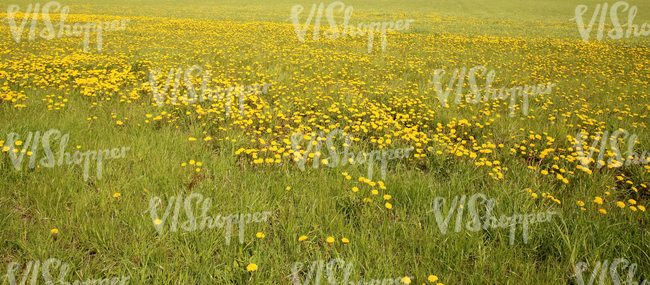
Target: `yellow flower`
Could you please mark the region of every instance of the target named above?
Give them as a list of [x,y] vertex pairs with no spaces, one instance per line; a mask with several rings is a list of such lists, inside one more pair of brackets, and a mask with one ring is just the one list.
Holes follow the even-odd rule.
[[51,229],[50,233],[55,234],[59,233],[58,232],[58,229],[54,228],[55,229]]
[[329,237],[325,240],[329,243],[333,243],[335,241],[333,237]]
[[196,165],[197,166],[202,166],[202,163],[201,162],[197,162]]
[[633,206],[628,207],[631,209],[629,210],[636,211],[637,211],[637,208]]
[[644,206],[640,205],[639,204],[638,209],[639,209],[644,212],[645,212],[646,208]]
[[617,203],[617,207],[618,206],[621,208],[625,208],[625,203],[620,201],[618,201]]
[[201,169],[200,168],[196,168],[196,172],[200,172]]
[[385,206],[387,209],[392,209],[392,205],[390,203],[386,203]]
[[385,195],[382,197],[386,200],[390,200],[392,197],[389,195]]
[[261,239],[265,237],[265,235],[261,232],[259,232],[256,234],[257,238],[260,238]]
[[291,187],[286,187],[285,191],[286,190],[287,191],[291,190]]
[[208,141],[212,139],[212,138],[208,136],[209,137],[204,138],[204,141]]
[[192,137],[189,137],[188,140],[191,141],[196,141],[196,138]]
[[117,123],[116,121],[117,125],[123,125],[123,122],[121,121],[117,121]]
[[599,209],[599,212],[603,214],[607,214],[607,211],[604,209]]
[[248,265],[246,269],[250,272],[255,271],[259,268],[258,267],[256,264],[252,263]]
[[378,191],[377,190],[373,190],[370,192],[374,195],[377,195],[378,193]]
[[535,193],[530,194],[532,195],[532,197],[536,198],[539,196]]
[[349,243],[349,240],[346,238],[342,238],[342,242],[345,244]]
[[357,192],[360,190],[356,187],[353,187],[352,190],[353,192]]
[[114,193],[113,196],[115,198],[119,197],[122,195],[119,193]]
[[594,202],[601,205],[603,204],[603,199],[600,197],[596,197],[593,202]]
[[14,143],[18,146],[22,145],[22,141],[17,141]]
[[408,277],[403,277],[401,281],[403,282],[401,283],[409,284],[411,283],[411,279]]
[[585,205],[584,202],[580,201],[577,201],[577,205],[581,207],[583,207]]
[[303,235],[304,236],[300,236],[299,239],[299,241],[303,241],[307,239],[307,237]]
[[633,205],[635,205],[637,202],[633,199],[629,199],[628,202]]
[[162,223],[163,222],[159,219],[156,219],[154,222],[155,225],[158,225]]
[[438,280],[439,280],[437,276],[433,275],[430,275],[428,278],[428,279],[430,282],[434,282]]
[[191,165],[195,165],[196,162],[194,160],[190,160],[189,164]]

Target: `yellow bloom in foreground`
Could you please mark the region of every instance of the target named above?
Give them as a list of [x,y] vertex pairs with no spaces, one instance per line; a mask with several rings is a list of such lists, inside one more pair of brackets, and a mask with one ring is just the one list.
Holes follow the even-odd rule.
[[403,277],[401,281],[403,282],[401,283],[409,284],[411,283],[411,279],[408,277]]
[[298,240],[301,241],[303,241],[307,239],[307,237],[303,235],[304,236],[300,236]]
[[646,211],[646,208],[643,206],[639,205],[638,208],[639,209],[644,212]]
[[637,211],[637,208],[633,206],[628,207],[631,209],[629,210],[636,211]]
[[259,232],[256,234],[257,238],[260,238],[261,239],[265,237],[265,235],[261,232]]
[[291,187],[286,187],[285,191],[286,190],[287,191],[291,190]]
[[360,190],[356,187],[353,187],[352,190],[353,192],[357,192]]
[[188,140],[191,141],[196,141],[196,138],[192,137],[189,137]]
[[58,233],[58,229],[55,228],[51,230],[50,233],[54,234]]
[[154,222],[155,225],[158,225],[162,223],[163,222],[159,219],[156,219]]
[[580,201],[577,201],[577,205],[581,207],[583,207],[585,205],[584,202]]
[[628,202],[633,205],[635,205],[637,202],[633,199],[629,199]]
[[121,121],[117,121],[116,124],[119,125],[123,125],[123,122]]
[[387,209],[392,209],[392,205],[390,203],[386,203],[385,206]]
[[329,237],[325,240],[329,243],[333,243],[335,241],[333,237]]
[[194,160],[190,160],[189,164],[192,165],[194,165],[196,162]]
[[604,209],[599,209],[599,212],[603,214],[607,214],[607,211]]
[[593,202],[594,202],[601,205],[603,204],[603,199],[600,197],[596,197]]
[[349,240],[346,238],[342,238],[342,242],[345,244],[349,243]]
[[246,267],[247,271],[252,272],[252,271],[256,271],[258,268],[258,266],[256,264],[252,263],[250,264]]
[[439,280],[437,276],[433,275],[430,275],[428,278],[428,279],[430,282],[434,282],[438,280]]
[[530,194],[532,195],[532,197],[536,198],[539,196],[535,193]]
[[113,196],[115,198],[119,197],[122,195],[119,193],[114,193]]
[[391,195],[385,195],[382,197],[386,200],[390,200],[392,198]]
[[202,166],[202,163],[201,162],[197,162],[196,165],[197,166]]
[[617,206],[619,206],[621,208],[625,208],[625,203],[624,203],[620,201],[617,202]]
[[378,193],[378,191],[377,190],[373,190],[370,192],[374,195],[377,195]]

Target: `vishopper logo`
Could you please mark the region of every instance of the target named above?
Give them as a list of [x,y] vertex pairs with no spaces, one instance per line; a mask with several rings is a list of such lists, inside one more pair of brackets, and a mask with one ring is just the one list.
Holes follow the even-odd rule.
[[[409,23],[414,21],[413,19],[399,20],[394,23],[391,21],[381,23],[379,22],[370,23],[366,25],[362,22],[358,24],[356,29],[354,25],[348,25],[349,19],[352,17],[353,7],[349,6],[345,9],[345,13],[342,32],[340,33],[334,17],[334,11],[337,6],[341,6],[338,12],[344,11],[345,3],[338,1],[330,3],[326,10],[327,19],[331,29],[326,30],[323,34],[328,39],[334,40],[340,37],[344,38],[349,34],[351,37],[368,35],[368,53],[372,52],[373,47],[374,31],[381,32],[381,41],[382,53],[386,48],[386,31],[394,31],[409,30]],[[301,5],[297,5],[293,6],[291,11],[292,17],[286,20],[291,19],[298,39],[302,43],[304,44],[305,34],[310,24],[316,10],[316,4],[313,4],[309,17],[306,20],[305,24],[301,27],[299,19],[299,15],[305,8]],[[319,37],[320,26],[324,5],[322,2],[318,9],[318,13],[316,17],[313,34],[313,38],[316,42]]]
[[[181,228],[187,231],[192,232],[198,229],[202,230],[207,226],[209,230],[215,227],[222,228],[227,224],[225,235],[226,245],[230,245],[230,240],[232,229],[232,224],[239,224],[239,240],[240,244],[244,243],[245,224],[253,222],[267,222],[268,216],[273,215],[270,211],[261,213],[257,212],[253,214],[235,214],[227,216],[216,215],[215,219],[206,214],[210,209],[213,201],[209,198],[203,198],[203,194],[193,193],[186,197],[183,204],[183,195],[173,196],[169,198],[168,205],[161,220],[158,215],[157,208],[162,202],[161,198],[157,197],[151,197],[149,204],[149,210],[154,227],[159,235],[163,235],[163,227],[169,216],[171,208],[175,205],[170,228],[170,232],[176,232],[178,228],[178,223],[181,205],[184,205],[184,209],[188,220],[181,224]],[[195,203],[197,207],[201,204],[201,215],[195,218],[194,211],[192,208],[192,199],[196,199]],[[200,219],[200,224],[197,224],[197,219]]]
[[[335,129],[330,131],[325,140],[324,133],[322,130],[317,138],[313,131],[310,136],[306,136],[301,133],[296,133],[291,136],[291,142],[292,152],[300,170],[304,171],[307,157],[313,157],[313,168],[318,168],[320,162],[332,168],[339,166],[344,166],[349,163],[351,165],[367,163],[368,167],[368,180],[372,180],[374,161],[381,161],[381,175],[383,180],[385,180],[387,164],[387,160],[394,159],[408,158],[410,153],[414,148],[399,149],[392,150],[370,151],[372,152],[359,151],[357,155],[348,151],[353,139],[352,135],[346,135],[341,129]],[[339,134],[345,135],[343,156],[341,158],[334,144],[334,137]],[[320,160],[322,144],[326,140],[327,149],[330,155],[327,159]],[[310,139],[306,146],[306,150],[301,150],[299,144],[304,139]],[[310,152],[315,145],[315,153]]]
[[[35,168],[39,143],[40,139],[46,156],[40,160],[40,165],[44,167],[51,168],[55,166],[55,162],[59,166],[63,165],[65,159],[66,165],[75,164],[79,164],[83,161],[83,169],[84,181],[88,180],[91,159],[97,161],[97,180],[102,178],[104,160],[110,159],[125,158],[126,152],[131,149],[128,147],[117,148],[93,151],[80,152],[76,149],[73,155],[65,151],[69,138],[69,133],[61,136],[61,132],[55,129],[51,129],[44,133],[41,139],[41,131],[37,131],[35,135],[30,131],[24,143],[18,139],[21,137],[16,133],[9,133],[6,144],[2,151],[8,153],[15,170],[21,171],[25,153],[30,156],[28,168],[32,169]],[[50,146],[52,141],[60,139],[59,145],[58,160],[56,160]],[[23,149],[20,151],[14,147],[24,145]],[[31,143],[31,151],[27,151],[29,147]]]
[[[186,99],[181,97],[182,101],[192,105],[198,101],[202,102],[206,99],[212,101],[226,99],[226,116],[230,117],[233,93],[239,95],[239,104],[241,115],[244,116],[244,103],[245,97],[249,94],[255,95],[266,94],[272,83],[243,86],[230,86],[226,88],[217,87],[214,91],[206,86],[210,82],[211,74],[210,70],[204,71],[202,67],[195,65],[186,69],[184,73],[181,67],[176,68],[176,73],[172,67],[170,70],[167,79],[162,88],[157,83],[158,78],[162,75],[160,69],[154,69],[150,71],[149,83],[151,87],[153,95],[159,107],[162,106],[170,86],[171,79],[174,78],[173,88],[171,92],[170,104],[176,104],[181,84],[180,80],[183,73],[184,75],[184,81],[188,91]],[[199,76],[203,73],[199,98],[192,82],[192,75],[195,71],[199,72],[194,76]]]
[[[510,108],[510,117],[514,117],[516,97],[523,97],[523,112],[526,117],[528,114],[529,100],[529,96],[550,94],[553,88],[556,84],[550,82],[546,84],[519,86],[515,86],[511,88],[501,87],[499,91],[491,87],[497,72],[493,70],[488,71],[486,67],[482,66],[473,66],[467,75],[472,93],[466,95],[466,102],[475,104],[480,102],[482,96],[481,91],[484,90],[483,101],[488,102],[490,98],[493,100],[504,100],[510,97],[509,110]],[[461,103],[463,85],[467,69],[463,67],[459,75],[459,69],[456,68],[450,78],[449,83],[445,90],[440,83],[446,72],[442,69],[436,69],[433,74],[432,82],[428,83],[433,86],[441,105],[447,107],[447,100],[455,82],[458,79],[456,93],[455,104],[457,105]],[[476,81],[476,74],[480,71],[482,76],[487,73],[485,88],[478,88]],[[471,96],[475,97],[472,100]]]
[[[628,166],[632,164],[648,164],[650,161],[650,157],[646,157],[647,151],[643,151],[641,155],[633,151],[638,136],[635,134],[629,135],[628,131],[620,129],[612,133],[611,137],[609,137],[609,142],[613,156],[607,162],[608,168],[617,168],[623,166],[623,165]],[[575,149],[582,167],[579,166],[583,171],[590,172],[589,167],[591,162],[594,161],[593,156],[599,142],[601,144],[598,157],[597,168],[601,168],[606,164],[603,160],[607,144],[607,140],[609,132],[605,131],[604,133],[596,133],[596,135],[591,137],[594,139],[587,155],[585,155],[585,150],[583,144],[586,144],[585,140],[590,137],[587,133],[581,132],[575,136]],[[621,134],[625,134],[622,140],[628,138],[627,151],[623,154],[625,154],[626,159],[624,160],[618,145],[618,141]]]
[[[67,37],[84,35],[84,53],[88,52],[90,32],[96,33],[97,49],[101,53],[103,44],[102,35],[103,31],[112,31],[125,30],[126,24],[131,21],[128,19],[122,19],[120,24],[118,20],[102,22],[81,24],[75,22],[72,26],[64,24],[69,11],[69,6],[61,7],[61,3],[52,0],[44,5],[41,14],[46,27],[40,31],[39,36],[47,40],[50,40],[56,37],[61,38],[64,34],[64,30]],[[10,27],[11,33],[16,43],[20,43],[24,28],[32,12],[32,18],[29,34],[29,41],[33,41],[36,35],[40,3],[36,3],[33,7],[32,11],[32,4],[29,4],[19,27],[16,26],[15,17],[21,8],[17,5],[12,5],[7,8],[7,17],[1,20],[7,19]],[[60,10],[59,24],[52,25],[50,18],[50,8],[55,12]],[[57,34],[55,27],[59,28]]]
[[[323,269],[325,269],[325,260],[320,260],[318,261],[313,261],[309,270],[305,277],[304,283],[300,281],[300,273],[304,265],[304,262],[294,262],[291,267],[291,273],[290,277],[294,285],[305,285],[309,284],[313,277],[314,284],[320,284],[321,278],[322,280]],[[348,281],[354,267],[354,263],[349,262],[346,267],[346,262],[343,259],[337,258],[331,260],[327,263],[326,276],[330,284],[337,284],[336,280],[336,272],[344,269],[342,281],[338,284],[343,285],[355,285],[353,281]],[[356,285],[368,284],[408,284],[403,281],[411,282],[409,281],[415,278],[411,276],[406,279],[406,277],[388,278],[371,280],[370,282],[366,282],[363,280],[359,280]],[[306,260],[305,264],[310,264]]]
[[[607,34],[610,38],[616,40],[621,39],[624,34],[627,39],[631,36],[633,31],[635,37],[650,35],[650,25],[647,23],[643,23],[640,30],[638,25],[632,23],[637,13],[637,6],[630,6],[626,1],[620,1],[613,4],[609,12],[614,29],[611,29]],[[595,22],[599,12],[601,5],[597,4],[589,23],[585,28],[583,16],[589,8],[585,5],[578,5],[575,10],[575,17],[569,20],[570,21],[575,20],[578,27],[578,30],[584,42],[588,42],[593,25]],[[597,35],[597,40],[602,41],[605,21],[607,14],[608,3],[604,3],[602,7]],[[627,31],[624,33],[623,29],[620,24],[618,17],[618,9],[623,6],[622,12],[628,11]]]
[[[638,265],[635,263],[630,264],[628,260],[624,258],[618,258],[613,261],[609,267],[609,271],[613,284],[618,285],[624,284],[631,285],[650,285],[650,280],[646,279],[640,283],[633,280]],[[593,285],[597,275],[600,269],[599,285],[603,285],[606,278],[608,266],[608,260],[605,260],[601,265],[601,261],[597,261],[588,283],[588,285]],[[583,277],[583,272],[588,269],[588,264],[585,262],[580,262],[575,265],[575,277],[579,285],[585,285]],[[628,268],[627,281],[626,280],[622,284],[617,270],[620,263],[621,265],[621,270]]]
[[[497,229],[510,227],[510,245],[513,245],[516,232],[516,225],[520,223],[523,227],[523,238],[525,245],[528,241],[529,224],[545,222],[549,222],[556,212],[543,212],[536,214],[513,215],[510,217],[502,214],[498,220],[491,215],[493,209],[496,204],[496,200],[492,198],[488,200],[486,195],[479,193],[470,197],[468,204],[471,220],[466,223],[466,229],[473,232],[477,232],[481,229],[486,230],[490,228]],[[462,222],[466,199],[466,195],[463,195],[460,200],[460,205],[456,208],[458,201],[458,196],[455,197],[451,206],[444,220],[443,215],[442,208],[447,200],[443,197],[436,197],[433,203],[433,210],[435,217],[437,224],[442,234],[445,235],[450,221],[454,211],[458,209],[456,217],[455,232],[459,232],[462,227]],[[479,217],[477,205],[477,200],[482,199],[481,204],[486,206],[485,216]]]
[[[51,258],[46,260],[41,264],[39,260],[28,262],[25,269],[21,280],[20,285],[25,285],[29,278],[30,271],[32,273],[31,280],[31,284],[37,284],[39,277],[39,270],[44,280],[44,284],[50,284],[57,283],[66,285],[70,285],[70,282],[65,281],[65,277],[69,274],[70,267],[68,263],[62,263],[58,258]],[[109,285],[107,284],[116,285],[119,281],[119,285],[125,285],[131,277],[129,276],[120,277],[116,277],[103,279],[88,279],[84,282],[78,279],[74,281],[73,285],[88,284]],[[21,266],[18,262],[10,262],[7,267],[7,278],[10,285],[16,285],[16,273],[18,273]],[[59,280],[53,282],[52,279],[51,270],[59,268]]]

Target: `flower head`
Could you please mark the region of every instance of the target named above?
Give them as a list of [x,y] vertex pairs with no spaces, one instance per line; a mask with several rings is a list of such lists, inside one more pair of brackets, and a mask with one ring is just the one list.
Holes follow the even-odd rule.
[[325,240],[329,243],[333,243],[335,241],[333,237],[329,237]]
[[50,233],[55,234],[59,233],[58,232],[58,229],[54,228],[55,229],[51,229]]
[[301,241],[303,241],[307,239],[307,236],[303,236],[305,235],[301,236],[300,236],[298,240]]
[[252,263],[250,264],[246,267],[247,271],[252,272],[252,271],[256,271],[258,268],[258,266],[256,264]]
[[113,196],[115,198],[119,197],[122,195],[119,193],[114,193]]

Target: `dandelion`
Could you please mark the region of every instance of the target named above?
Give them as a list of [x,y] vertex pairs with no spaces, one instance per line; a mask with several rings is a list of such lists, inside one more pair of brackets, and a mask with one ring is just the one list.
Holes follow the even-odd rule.
[[115,198],[119,197],[122,195],[119,193],[114,193],[113,196]]
[[385,206],[387,209],[392,209],[392,205],[390,203],[386,203]]
[[247,271],[252,272],[257,270],[258,268],[258,266],[256,264],[252,263],[250,264],[246,267]]
[[335,241],[333,237],[329,237],[325,240],[327,241],[325,242],[332,243]]
[[637,208],[633,206],[628,207],[631,209],[629,210],[636,211],[637,211]]
[[600,197],[596,197],[593,202],[598,203],[596,204],[602,205],[603,203],[603,199]]
[[352,190],[353,192],[357,192],[360,190],[356,187],[353,187]]
[[256,235],[257,238],[262,239],[265,237],[265,234],[261,233],[263,232],[258,232]]
[[382,197],[386,200],[390,200],[392,198],[391,195],[385,195]]
[[286,187],[285,190],[287,191],[291,190],[291,187]]
[[639,204],[638,209],[644,212],[646,211],[646,208],[644,206],[640,205]]
[[192,137],[189,137],[188,140],[191,141],[196,141],[196,138]]
[[617,204],[617,206],[621,208],[625,208],[625,203],[620,201],[619,201],[615,204]]
[[57,234],[58,233],[58,229],[54,228],[55,229],[51,229],[50,233],[53,234]]
[[378,193],[378,191],[377,190],[373,190],[370,192],[374,195],[377,195]]
[[628,202],[633,205],[635,205],[637,202],[633,199],[629,199]]
[[158,225],[162,223],[163,222],[159,219],[156,219],[154,222],[155,225]]
[[349,243],[349,240],[346,238],[342,238],[342,242],[345,244]]
[[307,238],[307,236],[303,236],[305,235],[301,236],[300,236],[298,240],[301,241],[305,241]]
[[428,281],[433,282],[438,281],[439,279],[438,277],[434,275],[430,275],[428,278]]
[[409,284],[411,283],[411,279],[408,277],[403,277],[401,281],[403,281],[401,282],[405,284]]
[[602,214],[607,214],[607,211],[604,209],[599,209],[599,212]]
[[116,124],[119,125],[123,125],[123,122],[121,121],[117,121]]
[[581,207],[582,207],[586,204],[582,201],[577,201],[577,205]]
[[190,160],[189,164],[191,165],[195,165],[196,162],[194,160]]

